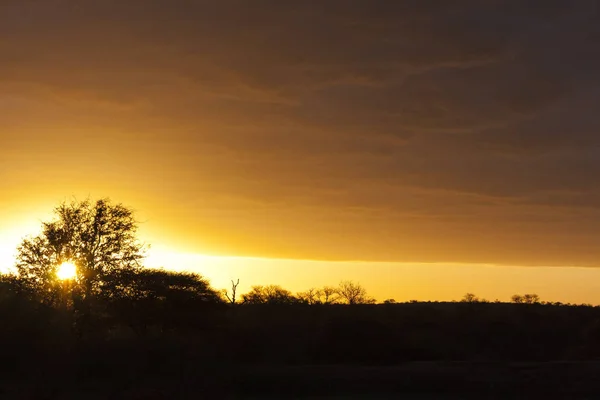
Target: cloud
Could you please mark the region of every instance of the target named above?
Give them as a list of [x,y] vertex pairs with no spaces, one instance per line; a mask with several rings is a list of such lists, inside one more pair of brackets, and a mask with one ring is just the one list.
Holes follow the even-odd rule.
[[[600,204],[597,106],[600,95],[600,25],[596,1],[545,1],[522,3],[507,1],[306,1],[293,3],[277,1],[49,1],[4,1],[0,7],[0,107],[5,110],[0,117],[4,155],[27,170],[42,151],[76,161],[82,173],[100,182],[116,175],[124,186],[141,183],[135,174],[160,177],[160,182],[147,181],[153,192],[166,185],[165,200],[189,203],[192,222],[223,220],[224,237],[239,229],[238,244],[252,235],[252,227],[262,223],[262,240],[275,243],[283,223],[298,229],[287,233],[303,244],[300,250],[286,249],[287,255],[307,257],[416,258],[439,245],[432,258],[495,262],[500,248],[509,260],[536,260],[542,245],[525,250],[520,240],[560,242],[565,228],[586,232],[580,243],[591,243],[600,232],[590,226]],[[390,248],[401,239],[414,244],[414,250]],[[470,239],[480,247],[477,257],[466,254]],[[574,249],[551,254],[568,263]],[[379,244],[371,243],[383,231],[388,237]],[[310,238],[321,228],[323,232],[318,244]],[[62,163],[55,163],[55,174],[64,174]],[[587,256],[600,255],[579,246]]]

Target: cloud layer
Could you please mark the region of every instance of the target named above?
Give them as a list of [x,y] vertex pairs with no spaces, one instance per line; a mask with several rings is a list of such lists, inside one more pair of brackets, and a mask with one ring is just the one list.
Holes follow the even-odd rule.
[[157,215],[171,233],[192,246],[200,242],[208,250],[254,255],[336,259],[598,265],[600,230],[600,122],[596,109],[600,99],[600,8],[598,1],[401,1],[156,1],[47,1],[4,1],[0,7],[0,175],[8,189],[24,185],[34,189],[51,179],[59,182],[62,191],[109,189],[111,197],[120,198],[129,188],[148,200],[150,215]]

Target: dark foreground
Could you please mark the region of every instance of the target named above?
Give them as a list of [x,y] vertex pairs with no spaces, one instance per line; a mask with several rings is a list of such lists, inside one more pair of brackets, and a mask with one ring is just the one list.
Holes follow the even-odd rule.
[[194,399],[202,398],[239,399],[280,398],[305,399],[390,399],[395,398],[418,399],[506,398],[575,399],[596,399],[600,390],[600,362],[494,363],[454,362],[410,362],[402,365],[385,367],[347,366],[291,366],[225,365],[203,366],[183,371],[130,371],[120,364],[104,370],[88,371],[85,377],[82,371],[33,371],[30,375],[2,382],[0,397],[4,399]]
[[100,302],[86,315],[68,307],[50,307],[28,299],[10,295],[0,302],[0,399],[238,399],[362,399],[487,399],[491,398],[600,399],[600,308],[587,306],[438,303],[351,306],[263,305],[230,307],[226,305],[200,302],[149,301]]

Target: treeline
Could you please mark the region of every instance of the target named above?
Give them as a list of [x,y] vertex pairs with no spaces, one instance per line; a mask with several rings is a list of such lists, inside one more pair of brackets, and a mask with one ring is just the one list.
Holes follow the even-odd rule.
[[51,283],[37,285],[18,274],[0,274],[0,288],[6,293],[18,294],[31,300],[54,306],[76,306],[86,298],[99,302],[155,300],[159,301],[194,302],[237,305],[251,304],[292,305],[375,304],[376,300],[368,295],[366,289],[358,283],[348,280],[341,281],[337,286],[326,286],[322,288],[313,288],[295,294],[279,285],[253,285],[249,292],[240,295],[237,289],[239,281],[233,282],[230,290],[217,290],[212,288],[208,280],[196,273],[171,271],[163,269],[140,268],[133,270],[115,271],[104,276],[92,293],[86,293],[81,284],[73,280],[65,280],[53,279]]
[[[156,397],[113,396],[115,392],[128,393],[134,382],[139,391],[157,387],[170,398],[193,398],[226,394],[226,398],[241,398],[245,395],[261,396],[269,392],[276,398],[290,397],[288,390],[337,394],[371,390],[380,386],[380,376],[346,378],[336,371],[342,366],[401,366],[412,361],[448,362],[587,361],[600,360],[600,307],[549,304],[535,301],[510,303],[487,302],[470,295],[457,302],[396,302],[388,300],[376,305],[366,293],[352,303],[342,290],[348,283],[294,294],[277,286],[258,286],[234,299],[232,289],[225,293],[211,288],[209,282],[195,274],[141,269],[109,278],[90,294],[73,282],[59,280],[51,290],[39,292],[17,277],[4,275],[0,279],[0,395],[4,398],[53,398],[51,390],[81,390],[69,398],[89,398],[91,393],[104,393],[105,398],[152,398]],[[387,379],[386,389],[411,388],[451,387],[460,393],[474,389],[469,380],[474,372],[464,373],[464,381],[430,371],[421,372],[417,369]],[[23,395],[20,391],[12,397],[3,394],[3,388],[20,386],[36,391]],[[308,377],[321,368],[334,375],[326,378]],[[495,371],[488,371],[480,386],[497,379]],[[276,375],[285,368],[294,368],[283,377]],[[264,373],[255,372],[268,365]],[[524,377],[518,381],[530,382]]]
[[[362,304],[375,304],[376,300],[368,295],[366,289],[359,284],[349,280],[346,280],[339,283],[338,287],[330,286],[326,286],[322,288],[312,288],[294,295],[289,290],[285,289],[278,285],[257,286],[253,286],[248,293],[242,294],[241,299],[241,304],[286,304],[291,305],[295,304],[318,305],[343,304],[353,305]],[[236,300],[238,280],[235,284],[232,280],[231,296],[227,290],[223,291],[225,298],[232,304],[237,304]]]
[[99,348],[125,345],[133,349],[149,340],[160,348],[172,346],[211,359],[237,362],[390,364],[412,360],[549,360],[594,359],[600,355],[600,308],[583,305],[557,305],[539,302],[523,303],[482,302],[469,296],[458,302],[385,302],[377,305],[370,301],[350,303],[341,293],[348,282],[335,289],[311,290],[295,295],[277,286],[255,287],[233,303],[232,292],[227,295],[211,288],[208,282],[197,275],[156,270],[143,270],[124,276],[117,282],[107,282],[103,290],[92,297],[87,297],[67,282],[62,282],[58,290],[47,293],[34,293],[15,277],[3,275],[0,279],[0,342],[4,344],[4,357],[12,353],[16,362],[25,355],[34,357],[64,347],[81,346]]
[[[394,365],[409,361],[595,360],[600,357],[600,307],[563,305],[542,302],[536,294],[514,295],[509,303],[487,301],[469,292],[457,302],[396,302],[391,298],[378,305],[361,284],[349,281],[295,294],[277,285],[255,286],[245,293],[238,293],[238,280],[226,292],[213,289],[207,280],[196,274],[143,268],[143,247],[135,238],[136,222],[128,208],[101,200],[66,204],[57,207],[55,220],[43,224],[41,234],[24,240],[18,251],[15,275],[0,275],[0,370],[0,377],[29,376],[36,370],[43,377],[54,371],[65,370],[81,378],[117,374],[146,376],[197,373],[199,367],[208,374],[217,365],[338,365],[343,364]],[[58,279],[60,266],[66,262],[76,266],[75,276]]]
[[[95,293],[96,301],[151,301],[207,303],[237,305],[340,305],[378,304],[376,300],[369,295],[365,287],[351,280],[343,280],[336,286],[326,286],[319,288],[312,288],[295,294],[279,285],[255,285],[246,293],[238,294],[239,280],[231,282],[230,289],[217,290],[212,287],[207,279],[196,273],[171,271],[163,269],[142,268],[128,271],[118,271],[104,277],[100,289]],[[50,305],[72,306],[82,301],[84,296],[81,286],[71,281],[54,280],[53,284],[41,290],[27,280],[16,274],[0,274],[0,288],[5,294],[14,293]],[[528,293],[522,295],[516,294],[510,297],[509,302],[516,304],[564,305],[568,306],[576,304],[542,301],[537,294]],[[467,293],[458,301],[464,303],[491,303],[491,301],[471,293]],[[399,304],[394,298],[383,300],[380,304]],[[419,303],[419,300],[411,300],[407,303]],[[591,303],[579,305],[592,307]],[[497,298],[493,303],[502,303]]]

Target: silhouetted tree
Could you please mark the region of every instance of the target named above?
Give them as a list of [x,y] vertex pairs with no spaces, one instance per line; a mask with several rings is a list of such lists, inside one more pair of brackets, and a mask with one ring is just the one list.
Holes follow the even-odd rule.
[[387,299],[383,301],[383,304],[396,304],[396,300],[394,299]]
[[481,301],[475,294],[471,293],[466,293],[461,300],[461,302],[472,303],[477,303]]
[[159,269],[151,269],[144,268],[133,271],[124,271],[111,275],[104,283],[104,289],[100,295],[105,308],[114,319],[116,323],[128,325],[139,333],[145,332],[148,326],[155,326],[163,329],[170,326],[180,326],[200,323],[197,314],[207,306],[222,303],[222,299],[218,292],[211,288],[209,282],[197,274],[189,272],[178,272]]
[[269,285],[267,286],[253,286],[250,292],[242,295],[243,302],[247,304],[294,304],[300,301],[289,291],[277,285]]
[[12,273],[5,273],[7,274],[0,273],[0,290],[5,296],[9,296],[19,295],[27,298],[31,298],[33,294],[27,289],[29,289],[20,278],[16,275]]
[[77,284],[85,298],[102,291],[105,283],[110,276],[125,271],[134,271],[142,267],[140,263],[144,256],[143,247],[136,238],[137,223],[132,210],[120,204],[113,204],[107,199],[102,199],[92,203],[88,200],[79,202],[63,203],[54,209],[54,220],[42,223],[42,233],[35,237],[25,239],[18,248],[17,261],[17,276],[31,289],[46,296],[57,292],[56,272],[59,265],[66,261],[73,262],[77,268]]
[[371,304],[375,303],[375,300],[369,297],[367,293],[366,289],[359,284],[351,281],[342,281],[339,285],[337,292],[340,298],[343,303],[351,305],[360,304]]
[[516,294],[511,297],[511,301],[516,304],[520,304],[524,302],[523,297],[523,296]]
[[536,304],[540,302],[540,297],[536,294],[525,294],[521,296],[521,295],[516,294],[511,297],[511,301],[514,303],[519,304]]
[[297,298],[302,302],[306,304],[313,305],[321,304],[325,305],[334,304],[339,304],[340,302],[339,289],[335,287],[327,286],[320,289],[311,288],[304,292],[297,293]]
[[523,297],[523,302],[526,304],[535,304],[539,303],[540,299],[538,295],[536,294],[524,294]]
[[335,304],[339,302],[340,297],[337,288],[330,286],[326,286],[319,290],[319,297],[322,304]]
[[220,296],[215,290],[211,288],[209,282],[198,274],[190,272],[178,272],[159,269],[142,268],[132,271],[121,271],[110,276],[103,282],[103,290],[102,294],[107,300],[116,299],[138,300],[145,299],[178,301],[182,303],[192,301],[219,302]]
[[0,273],[0,301],[15,296],[17,293],[18,289],[16,277],[8,274],[4,274]]
[[311,288],[304,292],[299,292],[296,297],[297,297],[300,302],[310,305],[322,304],[321,297],[321,291],[317,289],[313,288]]
[[235,283],[232,279],[231,282],[231,297],[229,294],[227,290],[225,289],[224,288],[223,293],[226,298],[231,305],[235,305],[236,303],[237,288],[239,284],[239,278]]

